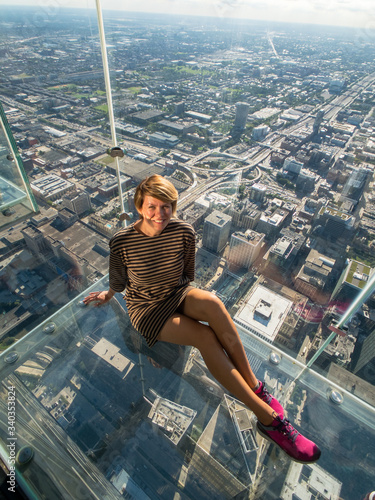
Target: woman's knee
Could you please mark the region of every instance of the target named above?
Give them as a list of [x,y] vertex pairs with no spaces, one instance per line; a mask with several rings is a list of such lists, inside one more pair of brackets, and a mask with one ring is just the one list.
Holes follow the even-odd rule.
[[193,289],[188,294],[184,302],[182,312],[186,315],[199,321],[205,321],[210,323],[225,314],[226,314],[226,309],[222,301],[214,294],[210,292],[197,289]]
[[213,319],[217,319],[221,314],[225,314],[226,313],[226,309],[224,304],[219,297],[218,298],[215,294],[209,293],[205,305],[205,310],[208,316],[208,320]]

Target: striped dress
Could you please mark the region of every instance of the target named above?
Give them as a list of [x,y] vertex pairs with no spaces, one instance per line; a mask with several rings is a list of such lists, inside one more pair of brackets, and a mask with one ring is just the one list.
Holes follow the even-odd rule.
[[147,343],[151,347],[156,343],[157,337],[165,323],[175,312],[186,296],[190,287],[189,283],[194,280],[195,258],[195,233],[191,225],[180,220],[172,219],[159,235],[152,237],[138,232],[134,227],[136,222],[117,232],[110,241],[109,284],[114,291],[121,292],[126,288],[125,298],[130,319],[132,324],[137,331],[143,335]]

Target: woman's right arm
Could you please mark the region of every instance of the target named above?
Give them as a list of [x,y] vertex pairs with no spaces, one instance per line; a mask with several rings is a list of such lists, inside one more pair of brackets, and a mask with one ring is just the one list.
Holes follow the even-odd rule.
[[87,305],[92,302],[96,302],[94,304],[95,307],[103,305],[109,301],[114,295],[116,292],[110,288],[109,289],[108,291],[92,292],[86,297],[83,300],[83,304]]
[[91,292],[88,296],[83,299],[83,303],[87,305],[91,302],[95,302],[94,306],[99,306],[105,304],[113,297],[116,292],[121,292],[125,289],[127,282],[127,272],[125,264],[119,254],[112,249],[112,239],[110,242],[110,249],[111,247],[109,262],[109,290],[98,292]]
[[116,292],[121,292],[125,289],[128,279],[127,273],[127,269],[125,263],[118,250],[114,250],[112,246],[112,239],[110,242],[109,271],[109,284],[110,288]]

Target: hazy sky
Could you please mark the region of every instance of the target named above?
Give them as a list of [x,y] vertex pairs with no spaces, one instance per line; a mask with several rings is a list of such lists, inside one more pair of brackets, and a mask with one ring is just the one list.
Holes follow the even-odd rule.
[[139,10],[141,5],[143,10],[151,12],[164,12],[180,14],[208,15],[221,17],[248,18],[253,19],[338,25],[361,27],[368,30],[375,30],[375,0],[144,0],[139,3],[132,0],[101,0],[103,9],[112,8],[124,10]]
[[[260,20],[295,22],[361,27],[374,41],[375,35],[375,0],[143,0],[139,2],[132,0],[101,0],[103,10],[111,9],[116,10],[167,13],[185,15],[199,15],[216,16],[222,18],[246,18]],[[11,4],[27,4],[42,8],[72,7],[95,8],[95,0],[14,0]],[[10,4],[9,0],[0,0],[0,4]]]

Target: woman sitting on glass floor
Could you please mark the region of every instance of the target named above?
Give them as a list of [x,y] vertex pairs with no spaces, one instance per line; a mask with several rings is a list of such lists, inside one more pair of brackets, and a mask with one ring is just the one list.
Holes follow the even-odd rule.
[[133,325],[151,347],[158,341],[193,346],[199,350],[211,374],[232,394],[254,412],[258,420],[257,427],[262,436],[277,444],[294,460],[305,463],[314,462],[320,457],[320,451],[316,444],[301,435],[284,416],[283,407],[266,389],[263,383],[258,380],[252,371],[236,328],[222,301],[210,292],[192,287],[189,283],[194,280],[195,255],[195,234],[191,225],[176,218],[178,194],[172,183],[159,175],[154,175],[143,180],[136,189],[134,203],[140,217],[138,221],[117,232],[110,241],[109,291],[91,292],[84,300],[85,305],[92,302],[99,307],[111,299],[116,292],[121,292],[126,288],[125,298],[130,319]]

